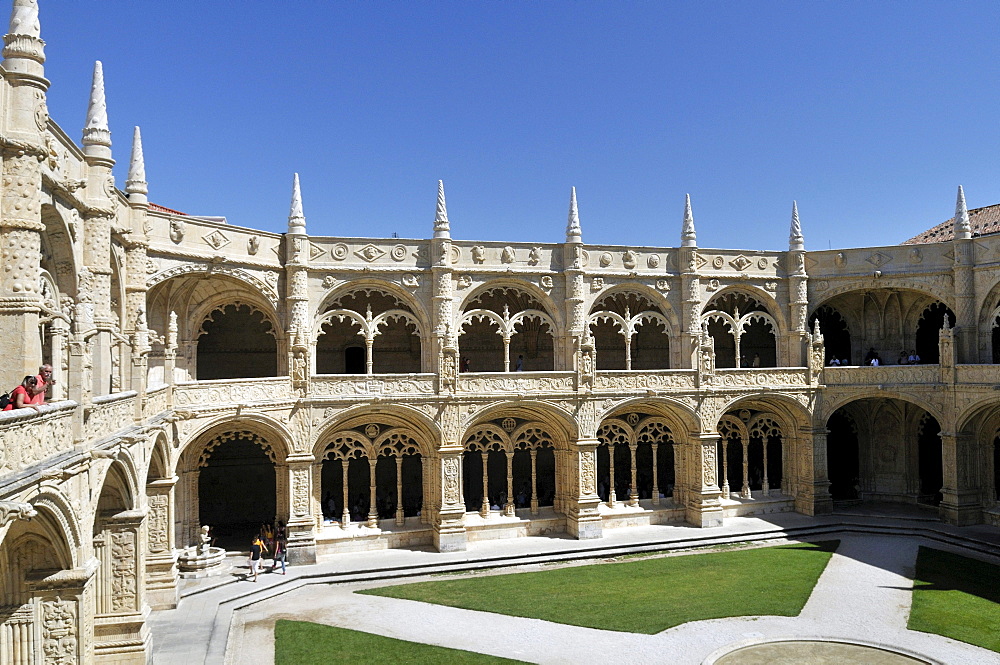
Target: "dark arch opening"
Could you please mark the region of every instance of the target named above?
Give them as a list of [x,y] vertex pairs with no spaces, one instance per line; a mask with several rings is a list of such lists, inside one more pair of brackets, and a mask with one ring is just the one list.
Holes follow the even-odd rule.
[[199,470],[198,489],[199,523],[211,526],[217,544],[227,549],[244,550],[248,547],[247,539],[257,533],[262,523],[274,521],[276,514],[276,470],[268,456],[260,446],[251,439],[238,435],[233,439],[222,443],[210,453],[206,466]]
[[271,322],[267,320],[263,313],[244,304],[231,304],[213,311],[203,324],[197,345],[197,380],[264,377],[277,376],[277,346]]
[[945,316],[948,316],[949,326],[954,327],[956,319],[954,313],[943,303],[938,302],[932,304],[925,309],[918,323],[915,338],[915,347],[917,354],[921,359],[921,363],[930,364],[939,364],[939,332],[943,327]]
[[828,476],[831,483],[830,492],[834,501],[847,501],[860,499],[860,465],[858,437],[852,420],[839,408],[828,420],[827,448]]
[[823,335],[825,348],[825,363],[829,364],[835,357],[843,364],[846,359],[848,365],[851,361],[851,344],[850,333],[846,321],[838,311],[827,305],[823,305],[810,318],[809,322],[811,331],[815,322],[819,321],[820,331]]
[[934,417],[927,414],[922,419],[919,426],[918,444],[919,502],[938,505],[942,498],[941,489],[943,482],[942,442],[940,436],[941,428],[937,421]]

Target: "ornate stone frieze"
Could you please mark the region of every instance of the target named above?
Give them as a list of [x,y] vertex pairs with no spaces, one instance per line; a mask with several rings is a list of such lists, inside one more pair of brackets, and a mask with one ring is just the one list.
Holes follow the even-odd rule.
[[136,397],[134,393],[129,393],[126,397],[95,403],[87,416],[85,426],[86,436],[91,439],[101,438],[132,424],[132,417],[135,407],[134,401]]
[[135,532],[131,530],[115,531],[111,535],[112,577],[112,609],[116,612],[134,611],[137,607],[136,596],[137,590],[136,567]]
[[147,533],[149,552],[153,554],[158,554],[167,551],[169,544],[168,531],[170,527],[168,514],[169,496],[164,493],[150,495],[148,500],[149,510]]
[[602,390],[623,391],[649,389],[676,389],[689,390],[695,387],[694,371],[690,370],[665,370],[654,372],[597,372],[594,381],[594,390]]
[[580,479],[580,490],[581,496],[587,496],[596,494],[596,452],[592,450],[579,451]]
[[369,396],[398,394],[402,395],[429,394],[434,394],[434,379],[433,375],[414,377],[397,378],[383,375],[378,377],[361,378],[349,377],[342,378],[324,377],[314,379],[311,383],[311,394],[315,396],[355,396],[364,395]]
[[471,392],[481,394],[508,393],[551,392],[570,390],[574,381],[571,374],[556,376],[509,376],[485,377],[470,375],[463,375],[459,384],[459,391],[464,392]]
[[33,415],[8,415],[0,432],[0,473],[17,472],[60,452],[71,450],[73,446],[72,419],[72,411],[67,410],[48,415],[43,419]]
[[286,399],[291,399],[293,395],[289,382],[285,380],[255,381],[243,381],[228,383],[189,385],[178,385],[174,391],[174,401],[179,408],[204,405],[236,404]]

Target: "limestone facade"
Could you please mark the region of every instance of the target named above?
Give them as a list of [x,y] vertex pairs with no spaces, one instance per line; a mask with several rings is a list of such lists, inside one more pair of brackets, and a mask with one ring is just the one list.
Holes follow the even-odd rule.
[[[97,63],[80,146],[48,116],[37,0],[14,0],[0,86],[2,178],[0,193],[0,330],[6,346],[0,386],[8,390],[46,361],[59,379],[45,407],[0,413],[0,661],[14,663],[144,663],[149,652],[148,612],[177,604],[177,551],[195,544],[202,523],[237,545],[274,516],[289,524],[291,562],[305,563],[346,551],[429,544],[448,552],[475,540],[557,532],[598,539],[606,529],[672,522],[713,526],[732,516],[794,510],[811,515],[831,510],[834,500],[927,501],[954,524],[997,523],[1000,461],[1000,365],[995,364],[1000,320],[1000,234],[972,238],[960,193],[953,240],[929,244],[806,252],[797,210],[793,211],[787,252],[699,248],[690,200],[680,218],[680,247],[586,245],[573,191],[564,243],[497,243],[453,240],[442,183],[428,240],[309,236],[296,175],[287,233],[276,234],[183,214],[149,203],[140,132],[135,129],[125,190],[116,188],[101,64]],[[902,349],[919,353],[922,364],[895,365]],[[861,367],[869,348],[877,349],[886,364]],[[833,356],[850,366],[826,366]]]

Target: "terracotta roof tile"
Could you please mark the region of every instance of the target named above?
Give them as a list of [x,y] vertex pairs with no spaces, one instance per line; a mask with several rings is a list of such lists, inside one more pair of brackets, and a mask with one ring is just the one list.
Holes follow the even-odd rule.
[[[1000,232],[1000,203],[989,206],[969,210],[969,215],[972,232],[974,237]],[[954,217],[944,222],[907,240],[901,244],[924,244],[948,241],[954,239]]]

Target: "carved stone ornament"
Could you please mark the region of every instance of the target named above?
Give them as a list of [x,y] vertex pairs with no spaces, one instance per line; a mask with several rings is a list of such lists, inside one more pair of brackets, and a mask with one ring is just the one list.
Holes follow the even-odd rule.
[[343,243],[338,243],[334,245],[331,251],[331,255],[335,260],[342,261],[346,259],[349,253],[349,249],[347,245]]
[[834,261],[837,266],[842,268],[847,264],[846,256],[844,252],[838,252],[835,256]]
[[721,286],[720,280],[716,279],[710,279],[706,288],[707,291],[712,292],[717,291]]
[[747,269],[752,263],[750,259],[745,256],[741,254],[736,257],[729,262],[729,265],[736,270],[741,272]]
[[515,260],[515,254],[514,249],[510,246],[505,246],[501,252],[500,258],[502,263],[507,264],[513,263]]
[[368,242],[368,244],[356,251],[355,255],[367,262],[373,262],[384,256],[386,252],[380,248]]
[[669,280],[665,279],[660,279],[656,281],[655,285],[658,291],[666,292],[670,291],[671,286]]
[[[37,513],[31,504],[11,501],[0,501],[0,527],[4,526],[10,522],[17,519],[28,520],[36,516]],[[0,468],[4,465],[0,462]],[[2,454],[2,449],[0,449],[0,454]]]
[[229,244],[231,240],[219,230],[214,230],[214,231],[202,237],[203,239],[208,245],[217,250]]
[[660,263],[660,259],[659,255],[655,254],[651,254],[647,259],[647,267],[651,269],[655,269],[659,267]]
[[458,278],[457,285],[459,289],[466,289],[472,286],[473,282],[472,276],[468,274],[463,274]]
[[248,238],[247,245],[247,250],[250,255],[255,255],[258,253],[260,245],[260,239],[258,235],[253,235]]
[[395,245],[390,251],[390,257],[395,261],[399,262],[403,261],[406,257],[406,247],[403,245]]
[[759,258],[757,262],[757,266],[759,270],[763,270],[767,269],[768,264],[768,260],[767,259],[762,257],[763,258]]
[[309,256],[311,261],[315,261],[319,259],[325,255],[326,251],[321,247],[315,244],[310,242],[309,247],[310,254]]
[[459,461],[457,457],[445,457],[442,461],[443,487],[444,500],[445,504],[453,505],[459,503],[460,496],[459,489]]
[[472,248],[472,254],[473,262],[477,264],[483,264],[485,261],[485,247],[478,245]]
[[908,256],[910,263],[917,264],[921,263],[923,259],[922,251],[918,248],[914,248],[909,251]]
[[554,285],[553,278],[549,275],[543,275],[539,281],[540,286],[542,289],[547,291],[552,289]]
[[637,255],[634,251],[630,250],[626,250],[623,255],[623,265],[626,269],[631,270],[635,268],[637,264]]
[[591,292],[598,292],[604,288],[604,279],[600,277],[594,277],[591,281]]
[[724,265],[724,258],[721,256],[717,256],[712,259],[712,267],[716,269],[721,269]]
[[580,466],[580,489],[581,495],[586,496],[596,494],[596,452],[587,450],[579,452]]
[[528,259],[528,264],[532,266],[538,265],[541,259],[542,251],[542,247],[536,246],[531,248]]
[[886,264],[892,260],[891,256],[882,252],[876,252],[865,259],[868,262],[877,268],[879,268]]
[[328,275],[323,278],[322,283],[322,287],[326,289],[330,289],[338,284],[339,280],[332,275]]
[[600,267],[605,268],[611,265],[613,259],[612,255],[608,252],[603,252],[599,258],[599,263]]
[[169,237],[176,245],[183,241],[185,230],[185,225],[184,221],[177,219],[171,219],[169,227]]
[[402,275],[401,282],[405,287],[413,289],[418,288],[420,284],[417,276],[413,274],[409,274]]

